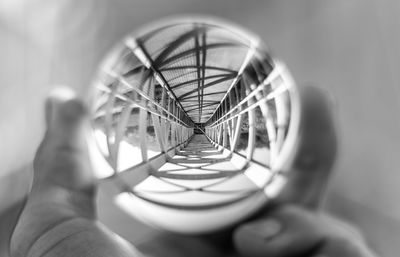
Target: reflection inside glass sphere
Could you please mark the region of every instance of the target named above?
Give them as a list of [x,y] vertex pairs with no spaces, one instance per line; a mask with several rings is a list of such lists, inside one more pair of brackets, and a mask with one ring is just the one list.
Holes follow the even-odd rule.
[[162,20],[127,37],[111,51],[102,64],[93,84],[92,105],[92,124],[95,141],[111,173],[101,175],[113,179],[120,188],[115,200],[123,209],[144,221],[164,229],[185,233],[203,233],[229,226],[253,213],[279,194],[286,182],[284,168],[290,160],[298,129],[298,95],[290,75],[283,64],[272,57],[258,37],[243,29],[223,21],[207,18]]

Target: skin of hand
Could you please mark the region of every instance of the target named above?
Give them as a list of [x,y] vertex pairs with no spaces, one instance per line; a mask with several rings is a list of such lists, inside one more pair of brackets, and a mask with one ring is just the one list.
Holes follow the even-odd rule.
[[69,88],[58,88],[49,97],[46,103],[46,115],[47,131],[34,159],[34,179],[31,192],[11,238],[10,253],[11,257],[47,257],[106,256],[127,257],[148,255],[149,256],[219,256],[312,257],[316,256],[369,257],[376,256],[367,246],[359,232],[343,222],[316,211],[322,189],[326,181],[336,148],[336,139],[334,131],[331,111],[326,94],[315,88],[308,88],[302,93],[305,124],[309,124],[302,132],[304,139],[301,144],[288,187],[277,200],[280,204],[265,210],[257,216],[231,229],[227,240],[232,242],[234,250],[221,249],[211,237],[188,237],[162,233],[157,237],[139,246],[140,252],[125,240],[109,230],[96,219],[95,199],[97,182],[93,174],[90,164],[85,136],[88,125],[87,109]]
[[109,230],[96,219],[95,199],[96,189],[96,181],[90,164],[85,136],[85,131],[88,127],[87,110],[83,103],[76,98],[74,92],[67,88],[61,87],[52,92],[46,103],[46,116],[47,130],[43,140],[39,147],[34,160],[34,178],[31,191],[12,236],[10,246],[10,256],[15,257],[24,257],[55,256],[59,257],[80,256],[118,256],[122,257],[140,256],[130,244]]

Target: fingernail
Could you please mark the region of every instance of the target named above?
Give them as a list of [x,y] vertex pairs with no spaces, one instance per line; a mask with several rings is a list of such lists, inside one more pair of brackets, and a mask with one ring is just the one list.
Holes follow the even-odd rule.
[[84,104],[77,99],[77,95],[71,88],[64,86],[57,86],[50,92],[46,104],[46,119],[49,124],[55,124],[60,121],[63,122],[73,122],[79,120],[86,112]]
[[264,240],[270,240],[275,237],[282,231],[282,227],[281,223],[277,220],[273,219],[269,219],[259,222],[253,222],[255,223],[248,224],[243,227],[243,232],[248,233],[263,239]]
[[75,98],[76,96],[73,90],[65,86],[56,86],[55,88],[50,91],[47,97],[45,106],[46,116],[46,122],[48,126],[51,126],[57,123],[57,120],[59,116],[59,111],[60,105],[64,102]]
[[70,88],[66,86],[60,85],[61,86],[57,86],[52,90],[51,90],[48,96],[50,99],[54,99],[58,101],[63,102],[76,98],[76,93]]

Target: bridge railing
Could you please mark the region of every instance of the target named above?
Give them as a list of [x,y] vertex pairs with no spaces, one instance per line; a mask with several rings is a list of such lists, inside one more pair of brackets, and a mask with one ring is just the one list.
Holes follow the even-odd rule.
[[206,134],[216,145],[221,146],[245,157],[248,162],[255,162],[273,170],[280,170],[283,164],[280,155],[290,151],[284,148],[293,147],[296,135],[294,135],[298,128],[299,111],[297,91],[295,92],[294,84],[284,65],[278,61],[272,62],[269,74],[262,73],[267,68],[259,69],[255,68],[259,65],[266,65],[264,61],[261,63],[250,65],[243,73],[239,82],[233,86],[221,103],[205,127]]
[[194,125],[168,87],[159,80],[151,68],[146,66],[141,59],[139,49],[128,46],[117,48],[113,54],[117,57],[103,64],[93,89],[92,118],[95,140],[102,154],[115,173],[127,171],[139,165],[150,161],[156,157],[168,153],[171,149],[179,147],[189,139],[194,132]]

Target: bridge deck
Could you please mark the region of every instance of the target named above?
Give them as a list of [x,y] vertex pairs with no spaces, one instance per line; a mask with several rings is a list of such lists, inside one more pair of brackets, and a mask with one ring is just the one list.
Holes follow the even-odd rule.
[[203,206],[217,205],[237,200],[255,191],[259,188],[246,176],[233,163],[214,147],[205,135],[195,134],[185,148],[178,150],[176,155],[169,160],[158,170],[154,172],[147,178],[139,184],[134,187],[134,193],[141,198],[153,202],[184,208],[186,207]]

